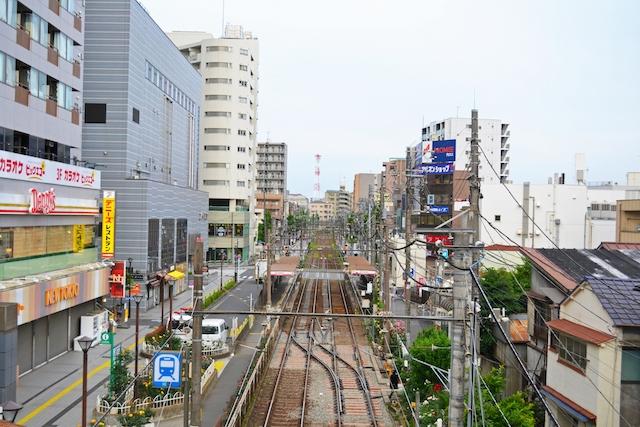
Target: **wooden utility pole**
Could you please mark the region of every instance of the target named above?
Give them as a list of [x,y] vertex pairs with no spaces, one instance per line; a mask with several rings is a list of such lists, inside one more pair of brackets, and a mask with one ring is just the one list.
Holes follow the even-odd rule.
[[383,290],[384,306],[385,311],[391,311],[390,280],[389,281],[390,271],[390,267],[387,230],[387,214],[385,208],[385,190],[386,174],[384,171],[382,175],[380,191],[381,218],[382,222],[382,228],[381,243],[383,251],[382,263],[383,279],[381,285],[381,289]]
[[197,314],[202,311],[203,297],[202,266],[203,268],[203,243],[201,235],[196,237],[193,260],[194,281],[193,296],[193,305],[195,313],[193,317],[192,346],[192,383],[191,426],[196,427],[201,427],[201,403],[202,399],[201,392],[201,365],[202,361],[201,357],[202,351],[202,314]]

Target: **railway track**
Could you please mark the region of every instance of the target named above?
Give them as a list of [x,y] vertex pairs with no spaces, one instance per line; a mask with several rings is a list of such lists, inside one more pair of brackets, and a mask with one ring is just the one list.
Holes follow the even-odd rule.
[[[360,323],[348,318],[325,319],[292,316],[283,323],[267,375],[255,403],[247,425],[278,426],[379,426],[385,408],[381,399],[372,400],[372,394],[381,394],[379,389],[370,387],[365,370],[371,368],[363,363],[361,347],[368,345]],[[319,242],[319,247],[307,256],[304,267],[316,273],[300,276],[296,285],[286,294],[284,307],[296,312],[314,312],[353,313],[344,281],[323,278],[322,271],[339,271],[341,266],[336,248],[325,240]]]

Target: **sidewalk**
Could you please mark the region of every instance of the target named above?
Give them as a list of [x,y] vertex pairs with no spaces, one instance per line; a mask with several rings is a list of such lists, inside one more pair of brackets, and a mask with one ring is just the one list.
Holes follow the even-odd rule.
[[[70,351],[41,367],[18,379],[17,400],[23,407],[18,416],[18,423],[28,426],[75,426],[80,424],[81,418],[82,370],[82,353]],[[109,372],[109,350],[107,346],[98,345],[89,351],[88,382],[88,413],[92,413],[95,406],[98,394],[104,394]],[[224,297],[216,306],[240,297],[240,288],[257,289],[252,279],[253,269],[245,266],[238,269],[240,285]],[[158,325],[160,314],[160,305],[140,314],[140,338]],[[115,340],[116,344],[122,344],[123,349],[134,350],[135,319],[129,319],[129,329],[117,329]],[[173,307],[177,309],[184,306],[191,306],[191,291],[187,290],[178,295],[174,296]],[[219,270],[210,274],[205,287],[205,295],[219,288]],[[223,282],[233,278],[234,271],[233,267],[223,269]],[[165,313],[168,313],[168,303],[165,302]],[[248,307],[248,303],[242,300],[241,304]]]

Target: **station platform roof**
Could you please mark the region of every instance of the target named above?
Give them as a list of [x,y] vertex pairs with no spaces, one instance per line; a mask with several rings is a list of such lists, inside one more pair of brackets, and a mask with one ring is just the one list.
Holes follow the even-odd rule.
[[374,276],[378,274],[376,268],[367,261],[364,257],[358,256],[347,256],[346,261],[348,264],[348,273],[351,275],[372,275]]
[[290,256],[288,257],[282,257],[272,264],[271,269],[271,276],[277,277],[288,276],[293,276],[299,264],[300,257],[294,256]]

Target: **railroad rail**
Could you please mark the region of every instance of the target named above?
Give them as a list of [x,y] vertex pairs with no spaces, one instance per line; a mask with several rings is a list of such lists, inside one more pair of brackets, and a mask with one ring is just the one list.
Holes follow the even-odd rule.
[[[380,391],[371,389],[365,370],[373,367],[364,365],[360,347],[368,344],[363,334],[358,335],[355,330],[362,327],[361,321],[345,317],[325,318],[326,314],[347,314],[353,312],[344,280],[332,280],[319,274],[305,277],[301,274],[296,283],[286,293],[283,308],[291,311],[292,315],[284,318],[275,346],[269,372],[263,381],[262,388],[254,404],[248,425],[279,426],[303,425],[360,426],[378,426],[384,424],[379,421],[385,408],[382,399],[372,400],[372,394]],[[317,246],[307,254],[304,266],[314,271],[323,270],[340,271],[341,265],[336,246],[326,240],[319,240]],[[297,316],[301,312],[319,313],[319,316]],[[333,406],[333,411],[327,411],[329,405]]]

